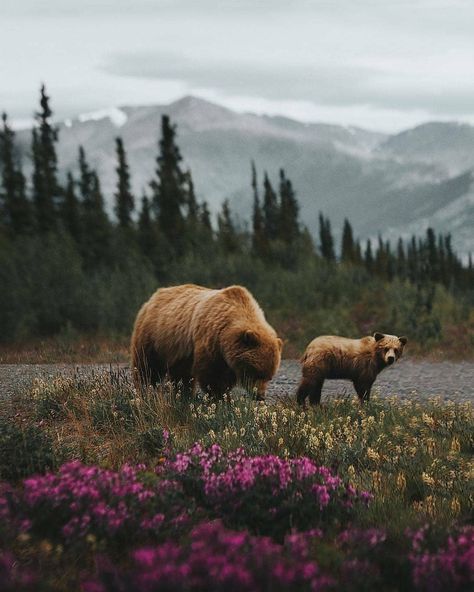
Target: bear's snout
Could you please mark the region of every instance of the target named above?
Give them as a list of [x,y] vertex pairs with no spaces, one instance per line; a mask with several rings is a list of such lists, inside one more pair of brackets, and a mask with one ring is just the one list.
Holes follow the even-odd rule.
[[391,355],[387,357],[387,363],[388,365],[392,365],[395,361],[395,357]]

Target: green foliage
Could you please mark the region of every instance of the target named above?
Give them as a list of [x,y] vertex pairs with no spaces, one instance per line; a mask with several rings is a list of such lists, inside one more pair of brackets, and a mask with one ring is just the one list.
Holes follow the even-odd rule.
[[[138,308],[159,285],[194,282],[217,288],[236,282],[247,286],[262,304],[270,320],[294,348],[302,349],[315,334],[334,333],[355,336],[376,330],[407,334],[426,349],[442,342],[453,327],[465,325],[472,332],[470,317],[474,300],[473,265],[465,267],[453,251],[450,236],[438,235],[430,228],[424,237],[398,242],[396,251],[380,237],[377,246],[368,241],[363,253],[348,219],[344,224],[340,257],[336,252],[330,221],[321,213],[318,249],[306,228],[299,222],[299,207],[291,182],[281,168],[277,192],[266,173],[260,195],[256,167],[252,161],[253,214],[251,231],[238,225],[226,199],[217,218],[217,229],[213,228],[207,203],[197,201],[191,172],[182,170],[182,156],[176,141],[176,128],[167,116],[162,116],[161,133],[151,196],[143,196],[137,221],[133,218],[134,199],[130,189],[130,173],[122,140],[116,138],[117,184],[115,195],[116,225],[108,219],[97,172],[92,168],[82,147],[79,151],[77,180],[68,173],[66,187],[58,186],[56,146],[57,132],[51,120],[50,100],[42,86],[32,145],[33,169],[31,192],[27,192],[12,133],[4,115],[0,138],[0,285],[8,288],[0,290],[0,340],[6,341],[37,336],[84,333],[129,334]],[[471,177],[458,180],[460,191]]]
[[117,167],[116,169],[117,175],[117,185],[115,195],[115,211],[118,221],[120,227],[125,228],[129,228],[132,224],[131,216],[134,209],[134,198],[131,192],[130,181],[130,174],[123,142],[121,138],[117,136],[116,141]]
[[40,109],[35,115],[36,126],[33,130],[32,135],[33,174],[32,178],[33,190],[33,201],[35,206],[37,227],[40,233],[47,233],[53,231],[57,228],[57,209],[61,194],[61,190],[57,177],[57,163],[56,144],[58,140],[57,130],[51,120],[53,113],[50,106],[50,99],[46,92],[45,86],[43,84],[40,95]]
[[30,425],[24,429],[19,428],[8,419],[0,416],[0,479],[15,481],[35,473],[42,472],[56,468],[56,459],[49,436],[42,430],[34,425]]
[[22,170],[15,153],[15,146],[14,141],[15,135],[7,123],[7,116],[3,112],[2,119],[3,128],[0,131],[0,170],[1,174],[0,205],[0,219],[3,219],[3,224],[7,232],[13,236],[24,233],[31,229],[32,221],[32,217],[31,206],[26,195],[26,182]]

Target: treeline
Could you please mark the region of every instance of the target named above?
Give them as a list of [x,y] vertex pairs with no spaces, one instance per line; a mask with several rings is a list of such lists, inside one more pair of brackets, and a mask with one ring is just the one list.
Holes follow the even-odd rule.
[[[113,220],[107,214],[99,176],[89,162],[83,146],[78,149],[77,172],[68,171],[65,182],[60,181],[57,153],[58,132],[52,121],[50,99],[42,86],[39,107],[32,132],[31,149],[32,173],[30,179],[25,178],[14,133],[4,113],[0,133],[0,281],[6,288],[0,296],[1,339],[6,340],[65,331],[128,331],[138,306],[157,285],[180,281],[198,281],[220,285],[231,282],[244,282],[278,308],[297,314],[310,302],[290,290],[299,290],[306,276],[309,285],[316,285],[318,280],[332,275],[339,279],[316,287],[320,292],[319,306],[333,302],[335,308],[346,299],[343,293],[347,288],[338,281],[351,275],[366,285],[372,282],[407,282],[413,285],[416,302],[429,300],[428,308],[432,310],[437,285],[456,295],[468,293],[474,284],[472,261],[465,267],[453,250],[450,235],[438,235],[430,228],[422,238],[413,237],[407,244],[401,238],[395,248],[381,238],[361,244],[355,237],[349,220],[345,220],[340,247],[337,248],[329,220],[320,213],[318,245],[300,220],[299,206],[292,184],[282,168],[275,187],[266,172],[260,186],[256,168],[252,162],[253,209],[250,228],[236,222],[228,201],[224,201],[213,225],[207,202],[196,199],[191,171],[185,169],[176,138],[176,129],[167,116],[163,116],[155,169],[148,191],[138,198],[133,193],[126,150],[121,138],[116,138],[116,182]],[[291,294],[280,292],[280,301],[266,290],[276,276]]]

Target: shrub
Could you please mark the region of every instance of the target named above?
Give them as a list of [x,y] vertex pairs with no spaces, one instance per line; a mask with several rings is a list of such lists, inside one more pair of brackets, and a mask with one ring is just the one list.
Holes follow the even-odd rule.
[[32,425],[22,429],[13,424],[9,419],[0,417],[0,478],[14,481],[36,472],[43,472],[55,468],[55,458],[51,441],[48,435],[38,427]]
[[417,589],[424,592],[440,592],[447,590],[458,592],[474,588],[474,526],[468,526],[455,530],[440,547],[429,548],[429,527],[424,527],[413,534],[412,541],[412,552],[410,556],[413,568],[413,580]]
[[367,492],[357,493],[352,486],[343,484],[342,480],[326,467],[317,465],[308,458],[286,459],[271,455],[250,457],[241,449],[225,455],[217,444],[206,449],[196,443],[188,452],[179,455],[164,467],[163,471],[167,478],[175,480],[182,484],[183,488],[214,515],[220,516],[233,527],[250,527],[253,532],[281,539],[293,528],[302,529],[339,524],[351,516],[353,506],[367,503],[372,496]]
[[191,533],[190,541],[183,546],[169,541],[157,547],[139,549],[133,553],[134,565],[130,571],[115,570],[110,566],[103,566],[97,580],[88,582],[83,585],[84,592],[106,592],[119,589],[125,592],[137,590],[144,592],[176,590],[219,592],[255,592],[260,590],[285,591],[322,591],[332,588],[332,579],[321,574],[317,564],[309,558],[308,545],[302,536],[289,536],[284,545],[279,545],[264,537],[254,537],[245,532],[227,531],[219,521],[197,526]]

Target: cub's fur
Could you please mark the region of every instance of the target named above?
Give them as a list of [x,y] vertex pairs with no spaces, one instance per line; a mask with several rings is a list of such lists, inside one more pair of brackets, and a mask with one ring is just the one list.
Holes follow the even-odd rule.
[[402,354],[408,338],[374,332],[374,335],[355,340],[337,336],[321,336],[313,340],[308,346],[302,360],[302,379],[297,392],[297,402],[303,404],[308,396],[311,404],[316,404],[320,402],[322,388],[325,379],[347,379],[352,381],[360,401],[369,399],[372,386],[378,374],[386,367],[394,363]]

